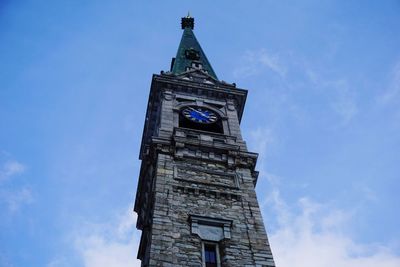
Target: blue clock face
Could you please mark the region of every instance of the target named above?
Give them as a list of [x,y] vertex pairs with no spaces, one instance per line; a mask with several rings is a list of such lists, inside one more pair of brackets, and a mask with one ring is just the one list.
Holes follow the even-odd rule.
[[212,111],[206,108],[196,107],[189,107],[191,106],[184,108],[182,111],[183,116],[188,119],[192,121],[197,123],[210,124],[216,122],[218,118],[216,114]]

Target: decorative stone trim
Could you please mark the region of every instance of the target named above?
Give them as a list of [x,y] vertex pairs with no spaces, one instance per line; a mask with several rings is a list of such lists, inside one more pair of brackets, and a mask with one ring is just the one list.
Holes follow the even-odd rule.
[[173,100],[174,96],[170,91],[167,91],[163,93],[164,99],[168,101],[169,101]]
[[174,192],[185,193],[183,194],[198,196],[204,196],[219,199],[226,199],[234,201],[241,201],[241,195],[228,192],[221,192],[202,188],[198,188],[186,186],[175,186],[174,184],[173,188]]
[[221,219],[201,216],[194,215],[190,215],[189,220],[191,224],[191,230],[192,234],[196,234],[203,240],[213,241],[218,242],[224,239],[231,239],[231,233],[232,221],[230,220]]
[[227,188],[235,189],[239,189],[239,178],[237,174],[233,172],[228,172],[227,170],[223,171],[219,170],[219,171],[208,169],[200,167],[191,166],[188,164],[182,164],[178,166],[174,166],[173,176],[175,180],[179,180],[193,183],[202,184],[208,186],[217,186]]

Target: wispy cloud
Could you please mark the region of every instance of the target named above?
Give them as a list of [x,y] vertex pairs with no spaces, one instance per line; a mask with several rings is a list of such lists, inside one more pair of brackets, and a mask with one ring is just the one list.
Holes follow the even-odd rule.
[[64,257],[59,257],[54,259],[45,266],[47,267],[68,267],[71,265],[67,262],[69,261]]
[[[336,121],[332,121],[331,125],[340,127],[348,125],[359,112],[359,107],[357,104],[357,96],[356,92],[360,88],[354,88],[347,77],[335,77],[327,66],[321,66],[321,63],[312,63],[312,59],[307,59],[300,55],[285,51],[272,53],[263,48],[254,51],[247,50],[242,58],[239,65],[233,72],[233,76],[237,79],[242,79],[252,76],[259,75],[258,79],[263,80],[268,84],[268,88],[262,91],[270,97],[272,91],[275,99],[272,104],[276,107],[276,103],[280,99],[285,99],[284,105],[281,105],[283,112],[289,112],[295,115],[299,121],[304,119],[304,114],[316,113],[315,110],[310,110],[313,106],[307,100],[312,98],[317,99],[321,106],[326,107],[328,112],[336,117]],[[275,76],[271,75],[261,75],[270,72],[276,74]]]
[[250,50],[246,51],[243,57],[243,62],[241,66],[234,71],[234,77],[247,77],[259,74],[266,70],[272,71],[272,72],[277,74],[282,77],[286,75],[287,70],[285,66],[282,62],[278,54],[269,53],[266,49],[261,49],[253,51]]
[[8,210],[12,213],[14,213],[18,211],[21,207],[21,206],[32,203],[34,199],[32,195],[31,190],[28,188],[21,188],[23,189],[13,190],[0,190],[0,201],[6,203]]
[[17,161],[13,160],[7,160],[7,161],[3,163],[0,167],[0,182],[6,181],[7,180],[15,175],[16,175],[20,174],[24,172],[26,167],[24,165]]
[[297,204],[300,208],[300,213],[296,214],[289,211],[284,201],[276,193],[274,198],[270,198],[269,204],[274,205],[280,219],[278,228],[270,235],[270,240],[277,266],[284,267],[326,267],[330,266],[353,267],[365,266],[370,267],[376,266],[395,267],[400,266],[400,257],[388,246],[373,244],[366,244],[358,243],[351,239],[348,229],[348,224],[352,218],[353,214],[342,210],[334,209],[326,205],[314,202],[306,198],[300,198]]
[[[275,226],[270,228],[269,237],[276,264],[281,267],[328,267],[333,265],[344,267],[355,267],[364,266],[371,267],[376,266],[395,267],[400,266],[400,255],[397,254],[392,246],[372,243],[359,243],[352,239],[351,224],[357,213],[353,210],[346,210],[335,208],[332,204],[320,203],[313,201],[306,197],[302,197],[293,205],[289,204],[281,195],[278,181],[282,179],[274,175],[266,173],[261,176],[266,178],[270,184],[271,188],[265,198],[261,200],[261,207],[264,214],[268,214],[274,216],[274,221]],[[268,176],[276,177],[271,180]]]
[[97,224],[93,223],[89,223],[83,226],[76,234],[74,238],[75,247],[83,261],[85,267],[140,267],[140,261],[136,259],[136,255],[140,238],[135,226],[136,221],[136,217],[130,208],[129,210],[117,216],[118,218],[113,222]]
[[[356,88],[352,88],[349,82],[346,78],[327,78],[323,75],[311,67],[310,68],[309,64],[304,63],[304,73],[307,80],[311,86],[324,95],[328,96],[327,98],[328,104],[331,109],[341,120],[340,126],[346,126],[358,113],[359,110],[356,99]],[[322,97],[321,96],[321,101],[324,101]]]
[[381,103],[386,104],[391,103],[397,99],[400,99],[400,61],[395,64],[390,74],[390,80],[388,88],[387,88],[383,94],[379,99]]
[[21,206],[32,203],[34,199],[31,190],[28,186],[19,186],[15,188],[11,185],[14,183],[13,178],[21,174],[26,170],[26,166],[19,162],[15,160],[7,160],[0,164],[0,204],[5,204],[9,212],[14,213],[18,211]]
[[348,82],[345,80],[337,80],[339,81],[330,82],[326,83],[326,86],[330,86],[331,88],[335,89],[333,98],[331,101],[330,105],[333,110],[341,119],[342,125],[346,125],[358,114],[358,109],[357,105],[355,101],[354,92],[350,90]]
[[[328,203],[320,203],[312,200],[308,197],[301,197],[294,204],[281,196],[281,184],[284,179],[278,175],[269,173],[265,161],[271,145],[276,144],[276,137],[272,137],[270,129],[262,127],[250,132],[249,146],[256,148],[260,154],[258,166],[261,171],[260,178],[268,183],[268,192],[263,192],[264,198],[260,198],[260,205],[264,215],[273,216],[268,233],[276,265],[280,267],[327,267],[331,266],[352,267],[364,266],[369,267],[377,266],[394,267],[400,266],[400,256],[394,247],[386,244],[368,243],[357,242],[353,237],[355,233],[352,232],[353,227],[352,223],[357,215],[357,210],[351,207],[345,209],[334,206],[335,201]],[[365,185],[363,189],[365,199],[369,201],[376,198],[375,194]],[[264,216],[268,221],[268,217]]]
[[[270,128],[264,127],[259,127],[249,132],[250,137],[249,142],[250,140],[249,145],[250,149],[256,150],[259,151],[267,152],[270,147],[271,146],[276,142],[276,138],[273,133],[273,132]],[[264,162],[264,158],[266,154],[267,153],[263,153],[259,155],[259,162]],[[264,169],[264,165],[260,166],[261,165],[257,166]]]

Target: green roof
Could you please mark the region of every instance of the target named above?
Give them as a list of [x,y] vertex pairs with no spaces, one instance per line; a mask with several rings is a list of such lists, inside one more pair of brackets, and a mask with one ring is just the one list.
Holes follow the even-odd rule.
[[178,75],[192,69],[201,69],[217,80],[218,79],[213,69],[195,36],[193,32],[193,24],[194,26],[193,18],[187,17],[182,19],[182,23],[183,33],[181,41],[175,58],[171,67],[171,72]]

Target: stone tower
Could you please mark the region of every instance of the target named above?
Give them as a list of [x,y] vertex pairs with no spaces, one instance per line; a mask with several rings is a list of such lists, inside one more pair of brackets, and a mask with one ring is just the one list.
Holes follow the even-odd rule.
[[240,125],[247,94],[247,90],[237,88],[235,84],[230,84],[218,79],[193,32],[194,19],[189,16],[182,19],[183,34],[176,57],[172,61],[170,71],[153,76],[150,91],[140,153],[141,167],[134,209],[138,213],[137,226],[142,232],[138,254],[143,266],[186,267],[260,267],[275,266],[256,196],[255,189],[258,173],[255,169],[258,154],[248,151],[240,131]]

